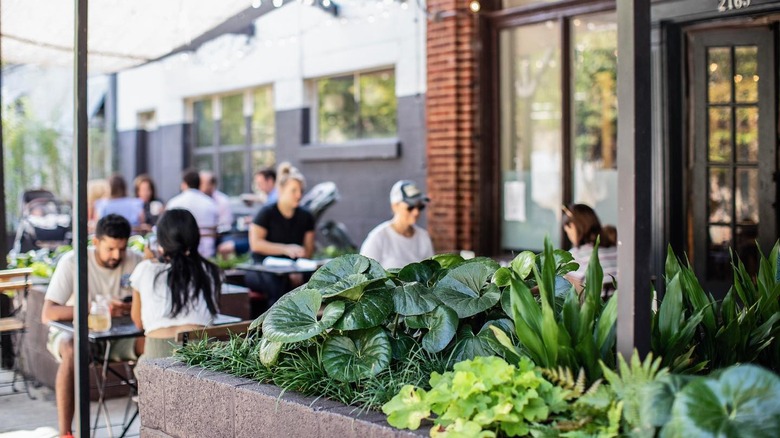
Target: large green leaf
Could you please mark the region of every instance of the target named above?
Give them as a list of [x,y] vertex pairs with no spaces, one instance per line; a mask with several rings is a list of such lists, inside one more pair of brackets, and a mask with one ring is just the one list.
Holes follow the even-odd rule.
[[393,300],[384,288],[374,290],[369,290],[363,293],[357,301],[345,301],[345,307],[344,314],[332,327],[339,330],[355,330],[366,329],[378,326],[393,312]]
[[772,438],[780,436],[780,378],[771,372],[753,365],[743,365],[726,370],[716,379],[700,379],[692,382],[683,388],[674,401],[670,422],[664,430],[664,437],[733,437]]
[[390,363],[392,352],[390,341],[385,331],[379,327],[366,330],[350,332],[347,336],[334,336],[325,341],[322,351],[322,361],[327,374],[334,379],[345,382],[353,382],[373,376],[386,369]]
[[273,342],[264,337],[260,341],[258,349],[258,355],[260,360],[263,365],[267,366],[271,366],[276,364],[278,357],[283,345],[281,342]]
[[412,263],[402,268],[397,275],[398,279],[404,282],[418,282],[426,285],[434,276],[434,270],[427,264],[419,262],[421,263]]
[[455,267],[459,265],[464,262],[464,258],[459,255],[455,254],[436,254],[431,259],[439,263],[440,266],[445,269],[450,269]]
[[350,299],[357,300],[366,288],[371,285],[383,281],[387,278],[387,274],[378,262],[358,254],[349,254],[334,259],[323,266],[313,274],[307,285],[307,289],[313,289],[318,291],[325,297],[341,296]]
[[421,315],[432,311],[439,305],[439,301],[433,293],[426,287],[422,284],[417,282],[411,282],[395,288],[392,294],[392,300],[394,304],[396,312],[404,316],[408,316]]
[[494,284],[486,282],[495,271],[484,264],[475,262],[476,263],[466,263],[449,271],[445,277],[440,280],[433,291],[437,298],[455,311],[459,318],[466,318],[489,309],[499,301],[501,293],[498,287]]
[[494,335],[489,326],[485,327],[475,335],[470,326],[464,325],[458,331],[458,337],[453,349],[451,357],[452,364],[466,360],[471,360],[479,356],[493,356],[501,351],[501,347]]
[[422,340],[422,347],[427,351],[431,353],[436,353],[445,349],[455,335],[458,327],[459,320],[455,311],[448,307],[440,304],[435,310],[424,315],[406,317],[405,322],[408,327],[414,329],[428,329]]
[[263,336],[273,342],[287,343],[300,341],[314,337],[334,325],[344,312],[345,306],[343,301],[333,302],[326,306],[320,320],[317,319],[317,314],[320,309],[323,297],[318,291],[311,289],[299,289],[285,295],[270,308],[262,324]]
[[536,256],[533,252],[529,251],[524,251],[519,254],[511,261],[510,266],[512,271],[521,279],[525,279],[532,271],[534,264],[536,260]]

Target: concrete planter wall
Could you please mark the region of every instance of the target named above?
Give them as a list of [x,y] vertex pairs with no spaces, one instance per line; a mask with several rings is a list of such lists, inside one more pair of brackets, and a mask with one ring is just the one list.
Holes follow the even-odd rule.
[[303,396],[289,392],[282,394],[281,388],[226,374],[207,371],[198,367],[189,367],[172,359],[140,361],[135,370],[139,384],[141,427],[141,437],[335,437],[339,438],[392,437],[415,437],[428,435],[428,430],[402,431],[388,425],[383,414],[376,412],[358,414],[358,410],[333,401]]

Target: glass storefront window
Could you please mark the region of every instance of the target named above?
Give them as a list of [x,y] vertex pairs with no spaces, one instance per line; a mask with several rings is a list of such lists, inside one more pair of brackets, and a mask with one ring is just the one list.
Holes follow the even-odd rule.
[[269,86],[256,89],[253,93],[252,135],[251,144],[258,145],[269,145],[274,143],[275,139],[275,117],[272,87]]
[[222,97],[221,102],[222,112],[220,128],[220,145],[241,145],[245,144],[246,138],[246,125],[243,113],[243,104],[244,98],[243,94],[237,94]]
[[617,21],[615,12],[574,17],[571,21],[572,104],[571,112],[572,122],[572,144],[573,202],[586,204],[594,208],[603,224],[617,224]]
[[193,107],[194,116],[196,127],[196,147],[204,147],[213,146],[214,142],[214,125],[212,103],[211,98],[205,99],[194,102]]
[[351,140],[369,138],[390,138],[397,134],[397,99],[395,93],[395,81],[394,70],[385,70],[376,72],[360,73],[321,79],[316,82],[318,109],[317,119],[318,129],[318,141],[325,143],[339,143]]
[[501,96],[509,96],[501,102],[501,138],[502,248],[507,249],[540,248],[545,236],[549,236],[556,247],[560,245],[560,228],[559,223],[562,194],[561,160],[562,144],[561,46],[559,22],[550,22],[520,27],[503,31],[500,36],[500,52]]
[[219,186],[220,190],[230,196],[237,196],[244,192],[245,176],[245,151],[234,151],[220,154],[220,166],[219,173],[220,177]]
[[[274,147],[275,137],[275,115],[272,86],[263,86],[255,89],[219,96],[213,96],[193,102],[193,124],[196,138],[192,150],[192,165],[199,170],[209,170],[215,173],[219,181],[219,189],[230,196],[236,196],[252,190],[252,173],[258,169],[274,165],[275,153]],[[214,134],[215,130],[214,113],[212,103],[219,99],[221,110],[220,135],[215,144]],[[245,115],[245,109],[252,109],[251,116]]]

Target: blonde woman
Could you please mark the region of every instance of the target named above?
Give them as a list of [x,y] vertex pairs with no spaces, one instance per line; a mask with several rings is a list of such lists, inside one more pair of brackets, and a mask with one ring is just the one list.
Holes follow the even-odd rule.
[[110,192],[110,185],[106,179],[92,179],[87,182],[87,213],[89,233],[94,232],[96,222],[98,221],[96,204],[99,200],[108,199]]
[[[263,207],[255,217],[249,230],[249,239],[250,247],[255,263],[262,263],[267,256],[272,256],[293,259],[311,257],[314,250],[315,228],[312,214],[299,206],[305,187],[305,179],[299,170],[288,163],[281,163],[277,170],[278,201]],[[296,284],[302,282],[302,277],[281,276],[269,273],[251,272],[245,276],[246,285],[250,290],[265,294],[267,298],[267,306],[271,305]],[[253,309],[252,313],[257,313],[258,309]]]

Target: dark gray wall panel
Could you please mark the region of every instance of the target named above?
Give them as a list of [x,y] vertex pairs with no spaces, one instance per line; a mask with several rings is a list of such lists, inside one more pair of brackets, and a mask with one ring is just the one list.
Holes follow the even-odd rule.
[[123,131],[119,132],[117,137],[118,143],[117,171],[121,173],[129,183],[135,177],[137,168],[136,157],[137,135],[137,131],[133,130],[131,131]]

